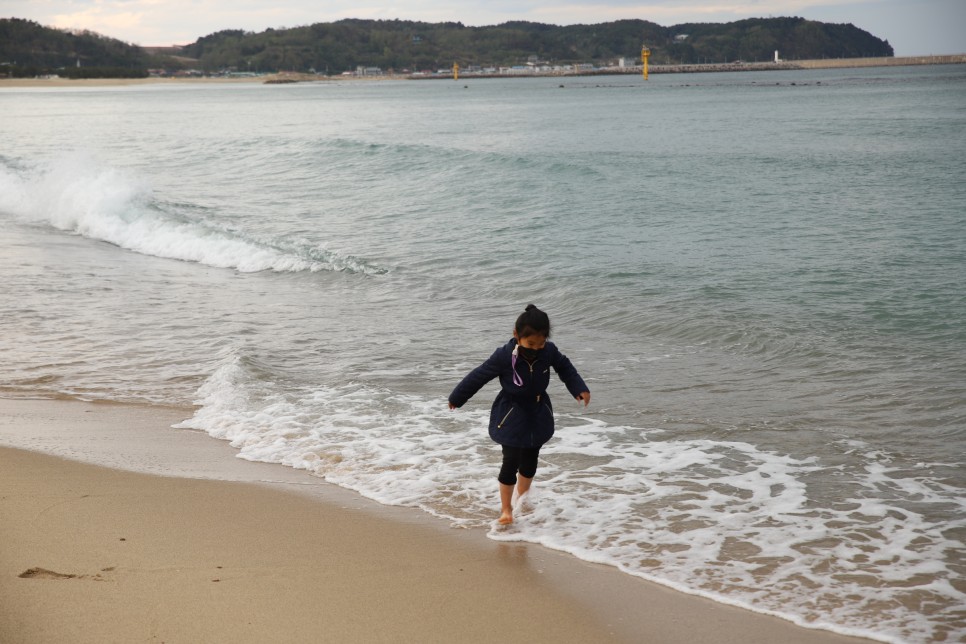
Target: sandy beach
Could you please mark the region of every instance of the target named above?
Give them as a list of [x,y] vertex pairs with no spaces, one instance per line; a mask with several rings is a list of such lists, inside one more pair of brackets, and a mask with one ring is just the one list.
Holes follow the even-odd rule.
[[[452,529],[413,510],[386,508],[287,468],[233,459],[230,446],[197,433],[167,428],[184,410],[62,401],[0,400],[0,577],[0,642],[154,642],[377,641],[755,643],[840,643],[860,641],[690,596],[534,545],[495,543],[474,531]],[[116,461],[183,476],[157,476],[67,460],[50,453],[82,455],[94,461],[111,451]]]
[[137,85],[176,84],[213,84],[264,83],[267,77],[217,78],[204,77],[200,78],[171,78],[149,77],[147,78],[105,78],[83,79],[53,78],[8,78],[0,79],[0,88],[56,88],[69,87],[73,88],[96,87],[115,87]]
[[142,85],[206,85],[215,84],[226,85],[307,82],[361,81],[405,79],[404,76],[391,77],[387,76],[353,77],[345,77],[339,76],[327,77],[304,74],[270,74],[261,76],[239,77],[158,77],[136,78],[95,78],[87,79],[51,78],[0,78],[0,89],[7,88],[75,88],[118,87]]

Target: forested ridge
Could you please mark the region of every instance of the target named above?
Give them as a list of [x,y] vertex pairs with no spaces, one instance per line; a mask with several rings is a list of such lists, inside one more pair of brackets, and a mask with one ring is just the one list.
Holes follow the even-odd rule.
[[134,75],[155,66],[176,69],[191,67],[212,73],[225,70],[269,72],[294,71],[336,74],[362,66],[398,71],[436,69],[453,65],[510,66],[537,60],[559,65],[578,63],[604,65],[623,57],[630,63],[639,60],[642,44],[650,48],[652,65],[771,60],[776,49],[785,60],[893,56],[890,44],[851,24],[831,24],[789,17],[785,18],[756,18],[727,23],[694,23],[666,27],[643,20],[622,20],[592,25],[559,26],[529,22],[507,22],[496,26],[469,27],[459,23],[429,23],[400,20],[347,20],[256,32],[226,30],[207,35],[182,48],[178,57],[153,55],[143,48],[89,32],[69,32],[18,19],[0,19],[0,64],[23,75],[42,73],[81,74],[86,67],[125,70]]
[[61,76],[74,77],[138,77],[147,76],[149,58],[142,48],[89,31],[63,30],[44,27],[35,22],[15,18],[0,20],[0,75],[28,77],[55,73]]

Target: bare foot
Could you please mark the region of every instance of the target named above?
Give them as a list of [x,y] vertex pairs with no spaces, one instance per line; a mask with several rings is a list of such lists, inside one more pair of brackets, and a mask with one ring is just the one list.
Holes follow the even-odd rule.
[[513,520],[512,513],[509,511],[502,511],[497,523],[501,525],[507,525],[512,524]]

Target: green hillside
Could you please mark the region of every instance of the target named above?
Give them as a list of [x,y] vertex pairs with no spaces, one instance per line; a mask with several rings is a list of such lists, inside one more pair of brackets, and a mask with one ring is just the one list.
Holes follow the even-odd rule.
[[286,29],[270,29],[256,33],[229,29],[205,36],[182,48],[182,58],[153,59],[141,48],[87,32],[78,34],[42,27],[32,22],[15,19],[0,20],[0,62],[16,63],[18,69],[49,70],[88,66],[142,71],[149,66],[183,67],[187,64],[212,73],[226,69],[263,72],[312,70],[334,74],[364,66],[400,71],[444,68],[454,64],[488,66],[519,65],[534,59],[560,65],[576,63],[608,64],[621,57],[638,61],[642,44],[650,47],[652,63],[688,63],[772,60],[776,49],[785,60],[893,56],[893,48],[886,42],[851,24],[829,24],[797,18],[747,19],[725,24],[687,24],[665,27],[643,20],[623,20],[593,25],[558,26],[527,22],[509,22],[494,26],[468,27],[458,23],[428,23],[397,20],[344,20]]
[[624,20],[594,25],[557,26],[526,22],[511,22],[489,27],[466,27],[459,23],[426,23],[403,21],[345,20],[283,30],[269,30],[259,33],[226,30],[202,38],[185,48],[186,55],[199,59],[201,67],[209,71],[231,66],[244,69],[305,71],[311,69],[336,73],[362,65],[393,69],[436,69],[458,62],[462,65],[520,65],[531,56],[557,64],[611,62],[618,58],[639,59],[642,43],[650,48],[653,62],[687,63],[771,60],[777,48],[784,59],[839,58],[894,55],[890,44],[854,26],[819,23],[798,18],[748,19],[728,24],[690,24],[665,27],[642,20]]
[[0,75],[27,77],[55,73],[61,76],[74,77],[138,77],[147,75],[147,57],[141,48],[88,31],[78,32],[48,28],[31,21],[13,18],[0,20]]

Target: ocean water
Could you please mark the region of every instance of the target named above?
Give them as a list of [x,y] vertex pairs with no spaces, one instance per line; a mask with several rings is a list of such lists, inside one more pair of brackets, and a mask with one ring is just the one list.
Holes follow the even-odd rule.
[[[408,506],[498,539],[541,543],[669,586],[819,628],[890,642],[966,642],[966,66],[636,77],[256,85],[151,85],[116,88],[0,89],[0,394],[198,406],[180,426],[232,442],[243,458],[303,469],[382,503]],[[459,379],[508,339],[514,319],[532,301],[551,314],[555,340],[591,386],[594,401],[584,410],[557,380],[552,389],[559,431],[543,452],[533,491],[510,528],[496,528],[498,451],[484,430],[496,385],[489,385],[461,410],[449,412],[445,398]]]

